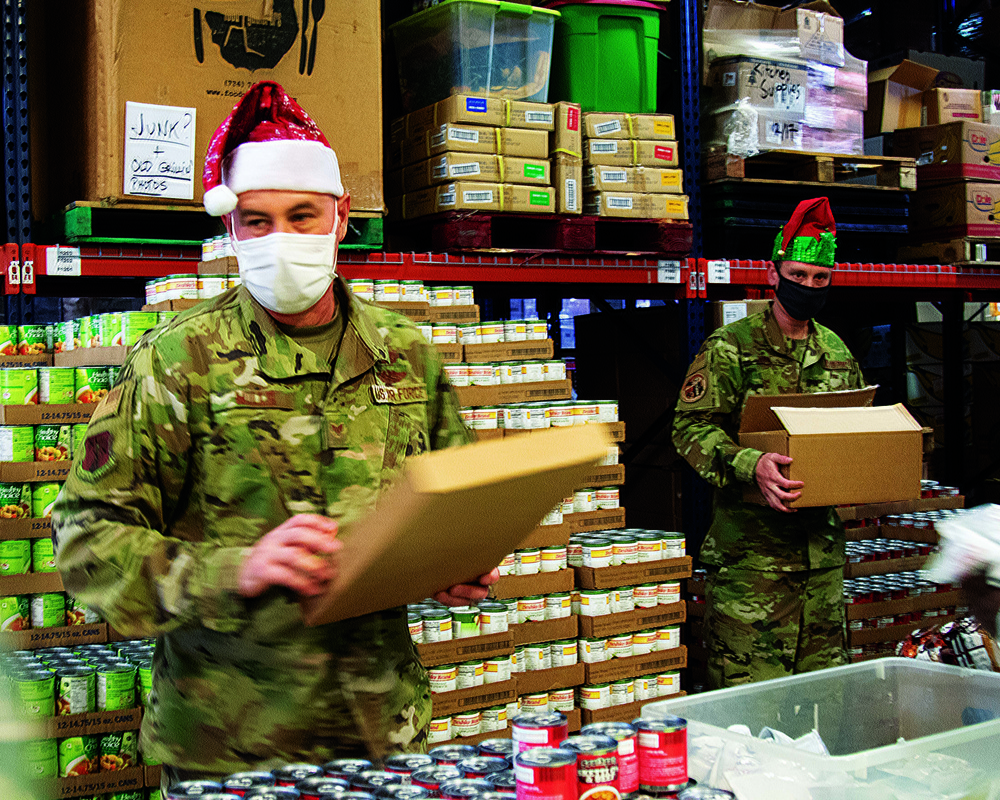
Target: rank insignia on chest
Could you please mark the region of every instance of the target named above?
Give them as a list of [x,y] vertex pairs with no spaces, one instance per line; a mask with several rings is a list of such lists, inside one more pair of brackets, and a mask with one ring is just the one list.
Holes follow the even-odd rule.
[[371,387],[373,402],[380,404],[400,404],[428,402],[428,397],[426,387],[421,385],[410,385],[389,387],[381,384],[376,384]]

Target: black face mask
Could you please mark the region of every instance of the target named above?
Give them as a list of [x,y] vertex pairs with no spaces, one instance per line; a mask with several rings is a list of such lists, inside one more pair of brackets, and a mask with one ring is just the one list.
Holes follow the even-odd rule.
[[821,311],[825,304],[828,295],[829,285],[820,288],[808,287],[785,278],[779,273],[779,279],[776,291],[776,296],[784,309],[792,319],[800,321],[808,321]]

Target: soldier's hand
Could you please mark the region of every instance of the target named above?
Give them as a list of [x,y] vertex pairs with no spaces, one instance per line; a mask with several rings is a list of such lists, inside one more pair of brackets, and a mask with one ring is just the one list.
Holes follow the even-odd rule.
[[478,584],[459,584],[437,593],[432,597],[437,601],[449,606],[462,606],[485,599],[488,595],[488,586],[496,583],[500,576],[497,568],[479,577]]
[[776,510],[789,513],[797,510],[788,508],[785,504],[798,498],[801,494],[800,489],[805,485],[800,481],[792,481],[786,478],[781,473],[778,466],[792,464],[792,458],[775,453],[765,453],[758,461],[756,468],[756,480],[769,506]]
[[337,524],[334,520],[319,515],[298,514],[269,532],[254,544],[241,566],[238,582],[240,594],[245,597],[256,597],[272,586],[286,587],[304,596],[314,596],[322,593],[335,576],[334,560],[330,556],[342,548],[342,544],[336,540]]

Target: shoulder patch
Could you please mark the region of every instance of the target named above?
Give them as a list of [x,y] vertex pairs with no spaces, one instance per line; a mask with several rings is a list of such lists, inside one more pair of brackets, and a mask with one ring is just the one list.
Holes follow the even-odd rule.
[[681,401],[687,403],[693,403],[703,398],[707,392],[707,383],[706,376],[700,371],[688,375],[681,389],[680,396]]
[[678,409],[693,410],[706,410],[714,407],[715,395],[712,379],[711,360],[708,351],[703,350],[696,357],[689,367],[679,393],[679,400]]
[[85,450],[84,457],[80,463],[80,468],[86,477],[91,480],[97,480],[107,473],[114,467],[115,461],[113,453],[114,438],[111,431],[102,431],[88,435],[84,445]]

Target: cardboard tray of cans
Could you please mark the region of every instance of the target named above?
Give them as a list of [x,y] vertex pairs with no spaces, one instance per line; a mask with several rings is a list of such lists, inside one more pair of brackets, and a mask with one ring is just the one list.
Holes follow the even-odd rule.
[[[459,737],[433,746],[469,744],[474,745],[491,738],[511,738],[512,734],[512,729],[508,719],[508,727],[504,729],[497,731],[486,732],[472,736],[466,737]],[[571,733],[578,732],[582,726],[582,720],[581,709],[575,708],[568,712],[564,712],[567,718],[568,730]]]
[[552,572],[540,573],[533,575],[514,575],[502,576],[491,588],[491,596],[497,599],[505,599],[572,591],[574,587],[574,571],[568,568]]
[[116,710],[58,716],[45,719],[45,737],[50,738],[62,738],[85,734],[101,734],[122,731],[140,730],[142,716],[142,708]]
[[[864,541],[870,539],[878,538],[882,535],[880,525],[866,525],[858,527],[845,529],[845,537],[847,542],[856,541]],[[904,538],[902,537],[891,537],[894,538]]]
[[430,315],[430,304],[423,302],[401,301],[387,303],[376,303],[380,307],[403,315],[414,322],[429,322],[431,318]]
[[513,635],[515,647],[545,642],[578,638],[578,617],[574,615],[564,618],[516,624],[509,627]]
[[585,589],[605,589],[668,580],[678,580],[692,577],[692,559],[689,555],[679,558],[665,559],[657,561],[598,568],[586,567],[574,567],[579,587]]
[[[44,572],[15,575],[0,576],[0,596],[9,596],[23,594],[30,594],[65,591],[59,572]],[[24,632],[2,632],[0,636],[17,635]],[[13,649],[27,649],[23,647],[16,647]]]
[[35,355],[4,355],[0,356],[0,369],[12,369],[21,368],[53,366],[53,355],[49,354],[37,354]]
[[581,710],[582,724],[587,725],[600,722],[631,722],[641,716],[641,711],[644,706],[650,703],[669,699],[673,699],[685,696],[686,692],[681,691],[668,696],[651,698],[624,705],[595,710],[585,709]]
[[477,386],[455,387],[460,405],[464,407],[478,407],[540,401],[570,399],[572,394],[572,380],[564,380],[535,382],[524,384],[504,384],[488,386]]
[[688,620],[696,620],[704,617],[706,605],[704,602],[696,602],[692,600],[685,600],[686,610],[686,615]]
[[[47,628],[38,628],[21,631],[9,631],[0,633],[0,643],[5,649],[16,650],[31,650],[52,647],[71,647],[85,644],[106,643],[108,639],[108,627],[106,623],[88,623],[90,624]],[[59,588],[39,590],[40,591],[62,591],[60,580]]]
[[584,684],[586,674],[584,663],[573,665],[515,674],[518,695],[534,694],[575,687]]
[[235,256],[226,256],[206,261],[199,261],[197,269],[197,274],[202,275],[208,275],[239,274],[238,261]]
[[624,484],[625,480],[625,469],[624,465],[619,464],[615,465],[595,467],[584,479],[580,484],[578,488],[596,488],[610,486],[620,486]]
[[609,661],[585,664],[586,684],[598,684],[630,679],[653,673],[685,668],[687,658],[687,651],[685,645],[680,647],[641,655],[622,658],[614,658]]
[[923,569],[930,556],[924,555],[917,555],[908,557],[846,564],[844,570],[844,578],[850,578],[888,574]]
[[872,519],[897,514],[904,514],[935,510],[964,508],[965,496],[957,495],[949,497],[922,498],[911,500],[874,504],[838,507],[836,511],[842,521]]
[[579,616],[579,636],[587,638],[605,638],[626,633],[644,630],[650,628],[682,623],[686,621],[686,606],[683,601],[667,605],[660,605],[650,608],[639,608],[632,612],[615,613],[594,617]]
[[[610,441],[613,443],[620,443],[625,441],[625,422],[621,421],[612,423],[587,423],[604,425]],[[505,431],[505,435],[527,435],[533,433],[537,429],[512,429]]]
[[143,305],[141,310],[147,312],[185,311],[194,307],[203,301],[203,299],[178,299],[174,300],[169,300],[156,303]]
[[145,769],[141,766],[115,771],[110,771],[70,778],[63,778],[52,781],[39,782],[36,796],[65,798],[88,797],[112,793],[141,791],[146,785]]
[[40,519],[23,518],[21,519],[6,519],[0,520],[0,541],[20,540],[38,538],[47,538],[51,536],[51,518]]
[[0,482],[14,483],[33,482],[48,482],[65,480],[68,476],[73,462],[67,460],[56,462],[36,462],[0,463]]
[[879,529],[879,535],[885,538],[904,540],[919,543],[932,544],[936,544],[939,539],[937,532],[934,528],[916,528],[891,525],[882,525]]
[[449,716],[455,714],[504,704],[516,700],[518,695],[517,682],[512,677],[510,680],[442,693],[432,694],[432,713],[434,717]]
[[[961,589],[952,591],[938,592],[891,600],[868,603],[852,603],[846,605],[846,616],[847,620],[868,619],[898,615],[912,612],[965,605],[967,601]],[[919,623],[910,623],[914,628],[920,627]]]
[[570,536],[576,533],[623,528],[625,524],[625,509],[619,508],[569,514],[564,515],[564,522],[559,525],[540,526],[522,542],[521,549],[526,549],[549,546],[568,546]]
[[495,362],[525,360],[535,360],[552,359],[554,352],[554,344],[552,339],[544,340],[527,340],[519,342],[513,342],[482,344],[470,344],[464,346],[464,360],[468,362]]
[[513,632],[506,632],[432,643],[423,643],[416,645],[421,662],[425,666],[434,666],[457,663],[481,659],[488,659],[503,655],[513,654],[515,646],[515,638]]
[[16,405],[6,406],[0,405],[0,425],[41,425],[45,424],[60,425],[77,424],[89,421],[96,404],[40,404],[36,405]]
[[849,648],[870,644],[885,642],[898,642],[904,639],[915,630],[954,621],[958,617],[954,615],[941,615],[930,619],[896,624],[874,628],[866,628],[856,631],[848,630],[847,643]]
[[434,346],[443,363],[459,363],[463,361],[463,350],[462,345],[456,344],[435,344]]
[[429,321],[433,323],[438,322],[469,323],[480,321],[480,310],[478,305],[473,305],[469,306],[428,306],[429,310]]
[[55,354],[54,358],[55,366],[60,367],[84,367],[88,366],[123,365],[131,349],[125,346],[110,346],[104,347],[82,348]]
[[156,765],[146,765],[143,767],[145,775],[145,786],[151,788],[157,788],[160,786],[162,770],[162,766],[158,764]]

